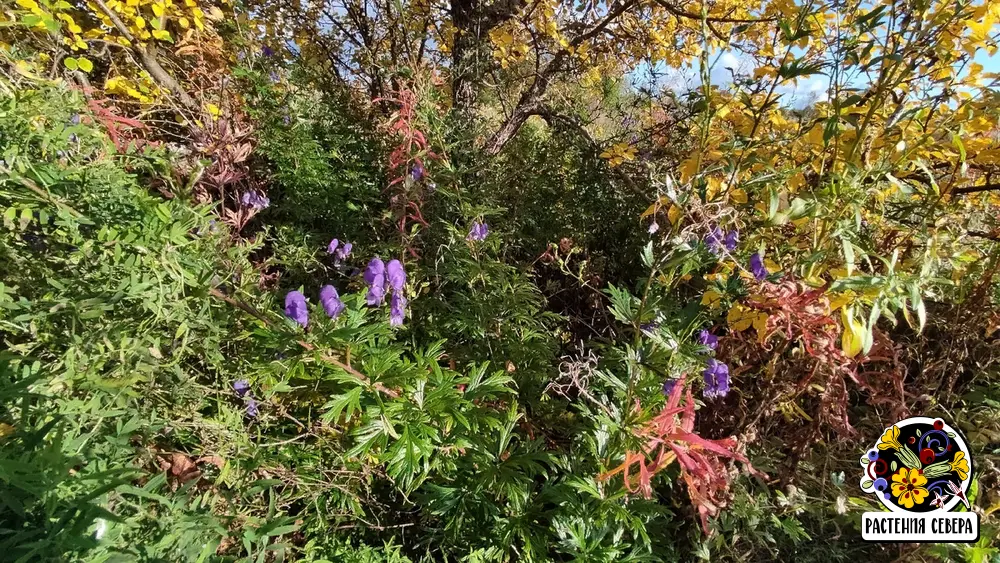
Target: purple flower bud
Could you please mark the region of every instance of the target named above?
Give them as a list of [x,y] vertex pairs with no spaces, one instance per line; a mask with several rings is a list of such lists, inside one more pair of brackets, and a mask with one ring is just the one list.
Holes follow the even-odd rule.
[[677,379],[669,379],[664,382],[662,389],[663,394],[669,397],[673,392],[677,384]]
[[648,233],[651,234],[655,234],[659,229],[660,228],[658,224],[654,221],[649,227],[648,229]]
[[699,333],[698,342],[704,346],[708,347],[710,349],[716,349],[718,342],[718,337],[706,330],[701,330]]
[[489,230],[487,224],[477,221],[473,223],[466,240],[475,241],[482,241],[488,236]]
[[328,254],[335,254],[339,246],[339,240],[335,238],[329,242],[327,249]]
[[756,280],[761,281],[768,277],[768,272],[759,253],[754,253],[749,260],[749,268]]
[[81,119],[79,114],[73,114],[70,119],[70,121],[73,125],[77,125],[80,124]]
[[269,78],[272,83],[276,83],[279,82],[280,78],[277,72],[273,71],[272,70],[269,74]]
[[337,262],[345,260],[350,254],[352,250],[353,244],[347,241],[341,248],[336,251],[335,256]]
[[376,257],[370,260],[364,272],[364,279],[368,284],[372,284],[376,282],[376,280],[383,278],[385,273],[385,266],[383,262],[380,258]]
[[320,291],[320,301],[328,316],[335,319],[344,310],[345,306],[340,299],[337,290],[331,285],[325,285]]
[[415,163],[411,171],[412,178],[416,181],[420,181],[423,177],[425,172],[423,166],[419,163]]
[[246,403],[246,413],[249,417],[253,418],[257,417],[259,413],[258,406],[257,402],[253,398],[249,398]]
[[728,232],[725,237],[724,242],[725,249],[731,252],[731,251],[735,250],[738,245],[739,241],[739,233],[736,229]]
[[723,234],[721,230],[718,226],[713,226],[709,232],[705,239],[705,244],[712,253],[717,255],[720,253],[723,246]]
[[304,327],[308,326],[308,309],[306,304],[306,300],[303,294],[297,290],[293,290],[287,294],[285,302],[285,315]]
[[641,324],[639,329],[644,332],[650,332],[655,330],[659,327],[659,323],[654,321],[649,322]]
[[380,305],[384,302],[385,294],[385,266],[381,259],[375,257],[369,263],[364,273],[364,278],[370,287],[365,299],[370,306]]
[[241,202],[246,206],[259,211],[269,207],[270,201],[267,197],[256,192],[245,192],[241,198]]
[[366,295],[366,301],[369,306],[381,306],[384,302],[386,291],[384,285],[384,278],[380,278],[372,283]]
[[404,320],[407,301],[401,292],[394,292],[390,300],[390,326],[401,326]]
[[234,382],[232,386],[237,395],[241,397],[245,396],[249,390],[249,383],[245,380],[241,379]]
[[391,288],[396,292],[402,292],[406,281],[406,274],[403,266],[399,260],[394,259],[389,262],[386,267],[386,277]]
[[276,53],[273,49],[268,46],[264,46],[261,51],[261,54],[265,57],[271,57]]

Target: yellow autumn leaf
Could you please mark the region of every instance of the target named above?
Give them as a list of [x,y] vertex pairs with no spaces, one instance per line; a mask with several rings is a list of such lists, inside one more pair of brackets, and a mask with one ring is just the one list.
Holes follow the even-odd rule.
[[862,351],[864,336],[864,329],[860,322],[854,318],[853,312],[851,306],[845,306],[841,308],[841,318],[843,326],[843,330],[841,338],[841,344],[842,350],[846,356],[852,358]]
[[180,17],[177,21],[181,28],[186,29],[188,29],[190,25],[189,20],[185,17]]
[[667,215],[668,219],[672,225],[676,225],[683,216],[684,215],[682,209],[676,205],[672,204],[668,210]]
[[707,306],[711,309],[717,309],[721,307],[721,300],[722,294],[714,290],[707,290],[703,295],[700,305]]
[[680,178],[682,182],[687,182],[697,173],[699,164],[697,154],[696,154],[682,162],[680,169]]
[[35,10],[39,8],[37,2],[34,0],[16,0],[16,3],[23,8],[29,10]]
[[144,29],[146,25],[146,20],[141,16],[137,16],[134,21],[135,25],[138,29]]
[[727,323],[733,331],[740,332],[753,327],[757,333],[758,339],[762,343],[766,338],[768,314],[748,307],[737,302],[730,310],[727,315]]
[[163,41],[171,41],[172,38],[169,32],[165,30],[152,30],[152,36],[156,39]]
[[853,292],[848,291],[848,292],[829,294],[828,297],[830,305],[830,311],[831,313],[852,302],[855,296]]
[[77,64],[78,68],[84,72],[88,73],[93,70],[93,63],[88,59],[83,57],[77,58]]
[[158,17],[162,17],[164,13],[164,8],[161,4],[155,3],[152,6],[152,10],[155,16]]
[[654,214],[661,208],[666,205],[670,204],[670,200],[666,196],[661,196],[653,203],[640,215],[640,220]]

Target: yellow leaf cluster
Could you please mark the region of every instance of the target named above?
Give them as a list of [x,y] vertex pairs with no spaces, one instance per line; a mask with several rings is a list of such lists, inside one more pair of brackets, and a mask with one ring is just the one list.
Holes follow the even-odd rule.
[[600,158],[608,160],[610,166],[615,167],[620,165],[627,161],[634,161],[637,154],[637,149],[624,142],[615,144],[600,154]]
[[727,323],[731,330],[737,332],[741,332],[753,327],[757,334],[758,340],[761,344],[765,341],[767,334],[767,321],[769,317],[767,313],[756,310],[736,302],[727,314]]

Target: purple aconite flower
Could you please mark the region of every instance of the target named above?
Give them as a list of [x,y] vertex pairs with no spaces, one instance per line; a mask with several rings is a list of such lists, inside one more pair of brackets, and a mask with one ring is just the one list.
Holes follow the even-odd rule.
[[714,350],[718,344],[718,337],[707,330],[700,330],[698,338],[698,342],[702,345]]
[[404,320],[407,303],[407,299],[401,293],[397,291],[392,294],[390,301],[390,326],[401,326]]
[[265,57],[272,57],[275,53],[275,52],[272,48],[268,46],[264,46],[261,51],[261,54]]
[[739,231],[735,230],[724,232],[717,226],[713,226],[705,238],[705,244],[713,254],[717,255],[722,253],[723,248],[731,252],[737,248],[739,241]]
[[338,249],[335,253],[335,258],[338,262],[346,259],[350,255],[352,250],[353,244],[349,242],[345,242],[342,247]]
[[425,171],[423,167],[420,163],[416,163],[412,168],[411,173],[413,180],[419,181],[424,177]]
[[241,379],[234,382],[232,386],[235,391],[239,397],[243,397],[248,393],[249,389],[249,383],[245,380]]
[[677,379],[669,379],[664,382],[662,389],[663,394],[669,397],[673,392],[677,384]]
[[259,413],[257,401],[251,398],[246,401],[246,413],[249,417],[253,418],[257,417]]
[[79,114],[73,114],[70,119],[70,121],[73,125],[77,125],[81,123],[81,118]]
[[241,201],[244,205],[256,210],[262,210],[270,206],[270,200],[265,196],[256,192],[247,192],[242,195]]
[[659,323],[655,321],[650,322],[641,324],[640,326],[640,330],[646,332],[650,332],[655,330],[659,327]]
[[288,293],[285,300],[285,315],[304,327],[308,326],[308,310],[305,297],[301,292],[294,290]]
[[370,260],[364,272],[364,280],[369,284],[375,283],[384,277],[385,270],[385,266],[383,262],[380,258],[376,257]]
[[719,254],[722,248],[724,235],[718,226],[713,226],[705,238],[705,243],[709,250],[714,254]]
[[394,259],[389,262],[386,267],[386,278],[391,288],[396,292],[402,292],[406,281],[406,274],[403,266],[399,260]]
[[482,241],[488,236],[489,230],[487,224],[477,221],[473,223],[466,240],[475,241]]
[[368,305],[381,305],[384,301],[386,291],[385,286],[385,266],[381,258],[375,257],[369,263],[364,272],[364,279],[370,286],[366,298]]
[[749,264],[749,268],[755,279],[759,281],[763,280],[768,277],[768,272],[764,264],[760,253],[755,253],[750,257]]
[[735,250],[738,245],[739,241],[739,233],[737,230],[733,230],[726,233],[723,243],[726,250],[731,251]]
[[729,367],[725,364],[714,359],[709,359],[703,374],[705,384],[704,395],[708,399],[719,397],[723,397],[728,394],[730,387]]
[[325,285],[320,291],[320,301],[328,316],[336,319],[345,307],[344,303],[340,300],[337,290],[331,285]]
[[341,246],[338,239],[334,238],[329,244],[327,250],[328,254],[334,255],[335,263],[338,264],[349,256],[353,246],[351,242],[346,242]]

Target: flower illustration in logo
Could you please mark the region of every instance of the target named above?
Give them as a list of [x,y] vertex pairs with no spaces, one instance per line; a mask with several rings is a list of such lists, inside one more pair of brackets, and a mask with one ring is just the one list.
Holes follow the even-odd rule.
[[972,477],[972,463],[966,443],[958,431],[938,419],[923,417],[915,417],[900,421],[884,430],[877,443],[868,449],[860,460],[863,471],[861,487],[864,492],[872,494],[890,511],[918,513],[939,510],[948,511],[970,506],[966,496]]
[[907,508],[911,508],[916,504],[922,504],[928,495],[928,491],[924,486],[928,482],[927,478],[922,475],[920,470],[916,469],[902,468],[892,476],[892,485],[891,489],[893,497],[898,497],[898,503]]

